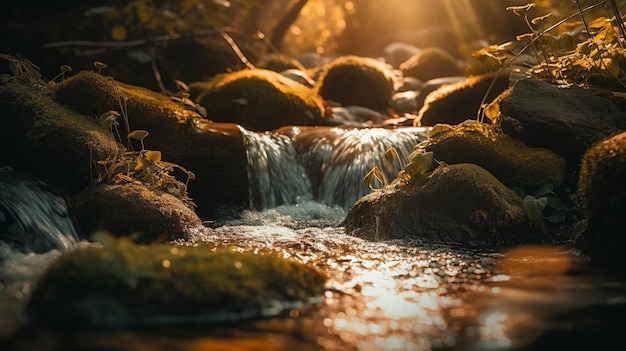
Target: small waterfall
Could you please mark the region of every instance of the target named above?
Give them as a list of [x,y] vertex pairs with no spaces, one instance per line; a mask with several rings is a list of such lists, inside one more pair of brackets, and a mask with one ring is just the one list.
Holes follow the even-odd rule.
[[[363,178],[374,166],[378,166],[386,175],[389,180],[393,179],[406,163],[415,145],[426,138],[428,129],[407,127],[395,129],[375,128],[351,129],[324,127],[300,127],[289,130],[283,129],[284,134],[280,132],[255,133],[243,130],[248,160],[248,176],[250,184],[251,208],[263,209],[275,207],[284,204],[295,204],[301,199],[312,199],[329,206],[338,205],[348,209],[356,200],[372,191],[363,182]],[[384,161],[384,154],[392,146],[396,151],[400,159],[390,163]]]
[[270,132],[260,133],[252,132],[241,128],[244,138],[248,164],[248,178],[250,185],[250,207],[259,209],[272,208],[284,204],[293,204],[301,198],[311,198],[311,186],[307,175],[304,169],[297,161],[295,150],[291,141],[287,136]]
[[[351,129],[331,128],[328,132],[318,136],[308,150],[301,155],[300,160],[306,165],[309,174],[314,175],[312,180],[315,197],[318,201],[328,205],[336,204],[348,209],[356,200],[372,191],[362,183],[364,176],[375,166],[381,169],[389,181],[395,178],[401,167],[407,163],[410,154],[417,143],[425,139],[428,131],[426,128],[403,128],[395,129],[375,128]],[[384,160],[384,155],[387,150],[393,147],[400,158],[390,163]]]
[[25,252],[32,252],[43,253],[54,249],[63,250],[75,245],[79,240],[75,227],[70,217],[66,201],[63,196],[53,190],[42,181],[22,176],[10,171],[0,170],[0,240],[7,243],[17,250]]

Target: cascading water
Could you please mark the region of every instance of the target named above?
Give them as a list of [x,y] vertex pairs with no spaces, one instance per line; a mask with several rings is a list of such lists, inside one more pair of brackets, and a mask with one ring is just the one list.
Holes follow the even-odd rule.
[[[407,161],[414,147],[418,142],[426,138],[427,128],[403,128],[397,129],[373,128],[318,128],[303,130],[296,128],[291,139],[279,133],[256,133],[245,131],[245,136],[248,161],[248,175],[251,186],[250,197],[253,202],[250,207],[264,209],[283,204],[295,204],[297,198],[310,198],[329,206],[338,205],[347,209],[358,199],[371,191],[363,182],[363,178],[375,165],[385,172],[387,179],[393,179]],[[394,148],[400,158],[390,163],[384,161],[384,154],[389,148]],[[301,138],[301,134],[308,134]]]
[[58,193],[52,190],[50,186],[39,180],[18,175],[10,171],[0,171],[0,241],[8,243],[18,250],[25,252],[47,252],[53,249],[64,250],[74,246],[79,240],[75,227],[70,217],[65,199]]
[[[305,164],[310,174],[316,174],[317,178],[312,181],[316,200],[327,205],[333,205],[337,204],[348,209],[356,200],[372,191],[363,182],[364,177],[375,165],[383,171],[387,179],[392,180],[407,162],[410,154],[417,143],[425,139],[427,132],[427,128],[402,128],[393,130],[381,128],[349,129],[333,128],[321,135],[311,147],[304,149],[308,150],[299,156],[300,163]],[[384,155],[389,148],[394,148],[399,158],[392,162],[386,162]]]
[[282,204],[293,204],[298,197],[310,197],[312,193],[309,180],[304,169],[296,160],[296,153],[290,139],[286,136],[269,132],[263,133],[251,132],[241,128],[247,153],[248,169],[248,178],[250,185],[250,207],[259,209],[275,207]]

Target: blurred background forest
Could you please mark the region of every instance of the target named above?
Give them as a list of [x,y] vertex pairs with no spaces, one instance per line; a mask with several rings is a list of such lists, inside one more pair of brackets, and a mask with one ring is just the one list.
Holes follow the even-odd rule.
[[[506,7],[526,3],[512,0],[211,0],[131,0],[77,1],[16,0],[7,2],[0,14],[0,52],[31,61],[41,67],[43,76],[49,78],[58,74],[60,65],[70,65],[74,71],[93,68],[93,61],[97,60],[108,64],[107,73],[119,80],[157,90],[155,75],[167,84],[173,80],[194,81],[206,79],[217,73],[242,68],[242,62],[233,52],[229,40],[235,43],[253,64],[269,53],[279,53],[295,56],[312,53],[328,57],[351,54],[374,57],[383,56],[384,49],[391,43],[405,43],[421,48],[437,46],[461,60],[488,44],[502,43],[528,31],[526,24]],[[536,15],[548,13],[567,15],[576,11],[576,4],[570,1],[537,1]]]

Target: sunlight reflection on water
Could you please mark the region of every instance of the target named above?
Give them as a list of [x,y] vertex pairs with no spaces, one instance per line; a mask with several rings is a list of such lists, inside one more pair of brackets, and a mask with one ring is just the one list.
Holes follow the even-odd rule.
[[[156,338],[154,332],[99,335],[81,338],[81,349],[136,350],[166,350],[169,345],[178,350],[220,349],[227,345],[229,350],[432,350],[515,350],[531,345],[547,330],[575,332],[592,328],[599,319],[593,308],[626,306],[626,288],[622,281],[596,274],[582,268],[582,260],[563,249],[552,246],[524,246],[496,252],[463,249],[423,243],[398,241],[374,242],[346,235],[343,228],[331,226],[343,215],[338,208],[314,209],[311,213],[332,213],[326,226],[320,218],[319,227],[307,227],[290,218],[289,207],[256,213],[252,211],[217,228],[199,228],[189,244],[205,242],[242,251],[277,254],[316,267],[328,275],[325,294],[309,307],[276,306],[276,317],[244,322],[231,326],[201,326],[174,331]],[[30,258],[16,254],[5,248],[1,253],[0,278],[0,304],[26,300],[11,297],[18,287],[31,282],[51,260],[50,255],[36,255]],[[618,328],[625,325],[623,317],[599,320],[605,324],[616,319]],[[300,214],[313,203],[303,202],[293,207]],[[34,267],[30,262],[38,257],[47,259]],[[2,323],[8,323],[15,314],[1,317]],[[286,219],[278,224],[270,224],[277,216]],[[576,313],[592,307],[590,315]],[[5,312],[18,311],[2,307]]]

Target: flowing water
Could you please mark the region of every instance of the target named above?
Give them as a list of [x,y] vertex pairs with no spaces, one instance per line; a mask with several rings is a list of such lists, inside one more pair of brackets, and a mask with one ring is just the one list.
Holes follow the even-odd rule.
[[[483,250],[437,245],[416,240],[372,242],[347,235],[340,225],[346,214],[348,198],[358,198],[360,191],[336,189],[357,179],[362,186],[363,172],[380,160],[388,147],[393,146],[403,153],[423,137],[421,132],[407,132],[411,137],[383,131],[328,131],[313,136],[304,130],[300,140],[268,134],[250,134],[248,152],[261,152],[260,156],[249,156],[256,188],[250,190],[257,202],[238,217],[223,219],[218,226],[197,228],[191,242],[209,242],[246,251],[273,253],[315,266],[329,276],[324,296],[298,308],[277,309],[274,315],[263,319],[215,325],[167,326],[120,332],[78,333],[54,333],[41,327],[29,325],[23,309],[38,277],[52,261],[61,255],[62,247],[39,253],[25,253],[7,244],[0,245],[0,335],[14,335],[0,342],[1,350],[214,350],[526,350],[581,349],[622,350],[622,333],[626,325],[626,282],[606,273],[592,270],[585,261],[563,245],[524,246],[498,250]],[[368,146],[357,153],[362,158],[348,157],[339,145],[356,141],[382,143],[384,147]],[[303,169],[308,174],[334,174],[327,179],[346,178],[333,182],[303,176]],[[286,183],[284,189],[278,189],[274,176]],[[92,245],[83,241],[73,246]],[[370,149],[373,156],[363,156]]]

